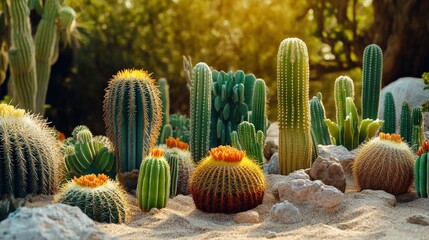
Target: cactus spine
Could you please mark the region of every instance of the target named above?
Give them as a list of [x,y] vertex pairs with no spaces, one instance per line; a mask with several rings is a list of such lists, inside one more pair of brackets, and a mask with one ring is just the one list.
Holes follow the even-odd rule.
[[244,121],[238,125],[237,136],[234,130],[234,137],[231,138],[234,147],[241,150],[241,149],[246,151],[246,155],[261,167],[263,166],[264,160],[263,150],[264,144],[264,135],[261,130],[255,131],[255,127],[253,124],[246,121]]
[[278,85],[277,89],[278,105],[279,137],[279,163],[282,175],[286,175],[298,169],[306,168],[310,167],[311,163],[312,149],[311,142],[308,95],[309,93],[309,62],[307,48],[305,44],[302,40],[295,38],[289,38],[282,41],[279,48],[277,58],[277,79]]
[[343,128],[345,119],[348,114],[347,112],[346,114],[346,98],[350,96],[353,100],[354,98],[354,85],[353,81],[350,77],[346,76],[341,76],[336,79],[334,89],[334,94],[336,111],[336,115],[337,123],[340,128]]
[[145,158],[140,167],[137,189],[137,197],[139,208],[144,211],[150,211],[151,208],[164,208],[166,205],[168,200],[170,187],[170,169],[168,163],[165,159],[163,155],[164,154],[163,150],[155,148],[151,152],[149,156]]
[[401,113],[400,118],[400,135],[404,138],[405,142],[409,144],[410,146],[412,143],[412,129],[413,123],[412,125],[411,107],[409,103],[405,102],[402,105]]
[[362,91],[362,119],[377,119],[379,101],[379,97],[381,88],[382,68],[382,51],[380,47],[375,44],[371,44],[366,47],[363,55],[362,82],[363,86]]
[[395,104],[393,96],[391,92],[387,92],[385,95],[384,108],[384,117],[383,115],[384,121],[383,130],[381,130],[385,133],[395,133],[396,131],[396,113]]
[[198,63],[193,70],[191,92],[190,115],[191,134],[190,137],[190,148],[192,155],[192,157],[195,162],[199,162],[207,153],[209,149],[210,140],[211,106],[211,98],[212,76],[211,70],[206,63]]
[[[266,135],[267,124],[267,112],[266,114],[267,96],[266,98],[267,91],[265,81],[261,79],[257,79],[254,83],[253,90],[253,94],[250,96],[252,100],[250,107],[251,105],[252,114],[251,112],[250,122],[255,125],[255,130],[257,131],[261,130],[264,135]],[[246,89],[247,85],[245,85]]]
[[420,148],[417,154],[418,156],[416,159],[414,167],[415,181],[415,187],[418,197],[426,198],[428,197],[429,189],[429,153],[428,155],[429,149],[429,142],[424,142]]
[[155,86],[154,81],[147,72],[140,70],[125,70],[117,73],[109,83],[106,92],[103,104],[104,120],[107,130],[107,135],[112,141],[115,147],[117,166],[117,171],[124,172],[128,172],[139,167],[143,159],[148,153],[149,149],[155,145],[157,140],[162,119],[162,107],[158,88]]
[[424,130],[423,121],[422,108],[420,107],[414,107],[412,111],[412,124],[413,122],[412,130],[411,147],[415,153],[416,152],[422,144],[424,140]]
[[325,122],[324,123],[325,115],[325,110],[322,101],[322,97],[321,93],[317,93],[318,97],[314,96],[310,101],[311,123],[311,127],[313,131],[315,139],[318,144],[325,145],[330,145],[331,143],[329,132]]

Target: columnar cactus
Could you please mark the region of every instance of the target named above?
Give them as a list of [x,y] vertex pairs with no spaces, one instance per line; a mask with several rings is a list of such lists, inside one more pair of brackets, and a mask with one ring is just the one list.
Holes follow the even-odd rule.
[[380,133],[379,137],[373,139],[364,145],[359,152],[354,162],[353,169],[353,174],[356,181],[357,185],[360,190],[366,189],[383,190],[394,195],[398,195],[407,192],[409,187],[413,181],[413,175],[414,157],[408,145],[402,141],[402,137],[397,134],[388,134]]
[[346,76],[341,76],[336,79],[334,87],[334,93],[336,112],[336,118],[338,126],[341,128],[344,126],[344,122],[348,113],[346,113],[346,98],[350,96],[353,100],[354,98],[354,85],[353,81],[350,77]]
[[[251,109],[250,122],[255,125],[255,130],[257,131],[261,130],[265,136],[268,123],[267,114],[267,90],[266,86],[265,81],[261,79],[257,79],[254,83],[252,96],[251,96]],[[247,86],[245,84],[245,89]]]
[[244,150],[249,158],[253,160],[262,168],[264,161],[263,149],[264,145],[264,136],[263,132],[259,129],[256,133],[255,127],[253,124],[246,121],[244,121],[238,125],[237,134],[238,142],[236,139],[232,140],[234,142],[233,147],[238,148],[236,149]]
[[[162,118],[161,133],[158,138],[157,144],[164,144],[166,139],[169,137],[167,136],[172,136],[171,125],[165,129],[165,128],[170,122],[169,112],[170,110],[169,87],[167,80],[164,78],[160,78],[157,83],[158,83],[158,88],[160,92],[160,96],[162,104]],[[167,132],[164,132],[164,128],[165,130]]]
[[170,168],[168,163],[164,157],[164,151],[158,148],[151,150],[151,153],[145,158],[140,167],[137,188],[137,195],[138,205],[141,210],[146,212],[153,208],[164,208],[166,205],[169,197],[170,185],[171,178],[170,177]]
[[173,128],[171,124],[167,124],[163,126],[161,130],[161,134],[159,136],[158,140],[158,144],[165,144],[166,140],[170,137],[173,136]]
[[109,83],[106,92],[103,105],[104,116],[104,120],[107,130],[107,135],[113,143],[115,147],[117,166],[117,171],[122,172],[128,172],[139,167],[143,159],[148,153],[149,149],[155,145],[158,137],[162,119],[162,106],[159,91],[150,75],[146,71],[138,70],[125,70],[117,73]]
[[409,145],[411,145],[412,141],[412,130],[413,126],[412,121],[412,110],[410,104],[407,102],[403,102],[400,117],[400,134]]
[[424,128],[423,121],[422,108],[420,107],[414,107],[412,111],[412,125],[413,123],[412,130],[411,147],[415,153],[418,149],[422,144],[424,140]]
[[417,157],[414,165],[415,187],[418,197],[426,198],[428,197],[429,189],[429,153],[428,155],[429,149],[429,142],[424,142],[420,148],[417,154],[418,157]]
[[20,109],[15,109],[12,105],[0,104],[0,186],[0,196],[7,194],[12,194],[18,198],[24,197],[28,194],[51,194],[56,191],[63,174],[61,170],[63,158],[59,150],[58,141],[54,138],[55,133],[48,127],[45,121],[27,113]]
[[210,150],[209,156],[202,160],[192,175],[190,182],[190,192],[197,208],[202,211],[212,213],[233,213],[245,211],[253,208],[262,203],[267,184],[263,173],[259,166],[252,160],[246,157],[245,153],[229,146],[220,146]]
[[331,143],[330,136],[325,121],[325,110],[322,101],[322,96],[320,92],[319,91],[317,98],[315,95],[310,101],[311,125],[311,127],[314,133],[314,136],[318,144],[325,145],[330,145]]
[[363,119],[377,119],[379,101],[379,97],[381,88],[382,68],[382,63],[383,59],[382,52],[381,48],[375,44],[371,44],[366,47],[364,51],[363,57],[362,78],[362,115]]
[[308,98],[309,92],[309,59],[306,45],[302,40],[295,38],[289,38],[282,41],[279,48],[277,58],[277,88],[278,106],[279,136],[279,163],[282,175],[286,175],[298,169],[306,168],[310,167],[311,163],[312,150],[310,128],[310,118]]
[[54,198],[54,202],[56,202],[78,207],[89,217],[94,220],[99,222],[116,223],[123,223],[128,217],[128,206],[126,194],[118,182],[110,180],[106,175],[102,174],[95,175],[94,174],[78,177],[74,177],[74,179],[63,185],[60,191]]
[[210,69],[206,63],[198,63],[193,70],[191,91],[190,104],[190,134],[190,148],[192,155],[192,157],[195,162],[199,162],[207,153],[209,149],[210,140],[211,108],[212,74]]
[[381,130],[385,133],[395,133],[396,131],[396,112],[394,98],[391,92],[387,92],[385,95],[384,106],[384,116],[383,114],[384,121],[383,130]]

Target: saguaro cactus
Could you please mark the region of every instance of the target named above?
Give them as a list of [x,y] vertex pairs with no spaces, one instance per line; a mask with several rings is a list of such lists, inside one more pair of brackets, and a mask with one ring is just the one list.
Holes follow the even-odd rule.
[[103,106],[104,116],[104,120],[107,130],[107,135],[114,145],[116,150],[117,167],[117,171],[122,172],[126,172],[139,168],[143,158],[148,154],[149,149],[155,145],[157,140],[162,119],[162,107],[158,88],[155,86],[154,81],[147,72],[140,70],[125,70],[117,73],[110,82],[106,90]]
[[382,68],[382,51],[380,47],[375,44],[371,44],[366,47],[363,55],[362,82],[363,86],[362,91],[362,115],[363,119],[377,119],[379,101],[379,97],[381,88]]
[[387,92],[385,95],[384,108],[384,117],[383,115],[384,121],[383,130],[381,130],[385,133],[395,133],[396,131],[396,113],[395,104],[393,96],[391,92]]
[[281,174],[286,175],[298,169],[307,168],[311,166],[312,146],[310,128],[310,119],[308,98],[309,92],[309,61],[307,48],[305,44],[302,40],[295,38],[289,38],[282,41],[279,48],[277,58],[277,81],[278,85],[277,90],[278,103],[279,139],[279,162]]
[[206,63],[198,63],[193,70],[191,91],[190,114],[191,131],[190,140],[190,150],[194,161],[198,162],[208,153],[210,141],[211,103],[212,72]]

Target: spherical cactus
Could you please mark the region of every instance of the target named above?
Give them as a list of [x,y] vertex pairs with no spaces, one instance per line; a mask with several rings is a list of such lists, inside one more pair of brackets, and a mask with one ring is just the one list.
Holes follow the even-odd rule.
[[46,121],[25,112],[21,109],[17,109],[10,105],[0,103],[0,196],[7,194],[13,194],[16,198],[24,197],[28,194],[51,194],[56,191],[63,175],[62,168],[62,157],[59,148],[59,142],[55,139],[53,131],[47,126]]
[[138,204],[141,210],[146,211],[150,211],[151,208],[163,208],[166,206],[169,195],[170,183],[170,171],[168,163],[164,157],[164,151],[158,148],[154,148],[149,155],[149,156],[144,159],[140,167],[137,188],[137,194]]
[[366,189],[383,190],[394,195],[402,194],[407,192],[409,187],[413,181],[413,172],[414,158],[410,149],[399,134],[388,134],[380,133],[379,137],[373,139],[364,145],[355,159],[353,169],[353,174],[358,187],[361,190]]
[[96,174],[91,174],[75,178],[64,185],[59,193],[55,196],[54,201],[65,204],[78,207],[87,215],[92,219],[99,222],[116,223],[122,223],[127,219],[128,213],[127,199],[125,192],[121,187],[118,182],[110,180],[106,175],[102,174],[94,175]]
[[415,162],[414,170],[415,176],[415,188],[418,196],[421,197],[426,198],[428,197],[429,187],[429,153],[428,155],[429,149],[429,142],[423,142],[423,143],[419,150],[417,154],[418,156]]
[[245,152],[236,149],[229,146],[220,146],[210,150],[209,156],[202,160],[192,175],[190,181],[190,190],[195,204],[198,209],[205,212],[216,213],[233,213],[245,211],[253,208],[262,203],[267,184],[262,171],[258,165],[252,160],[246,157]]

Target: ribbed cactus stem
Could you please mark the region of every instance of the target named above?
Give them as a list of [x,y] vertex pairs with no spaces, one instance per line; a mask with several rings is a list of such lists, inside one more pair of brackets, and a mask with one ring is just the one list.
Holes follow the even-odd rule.
[[[244,92],[245,102],[248,106],[250,111],[251,110],[253,109],[254,95],[254,88],[257,80],[254,74],[247,74],[245,75],[244,84],[245,87]],[[261,80],[263,81],[262,78]]]
[[257,79],[254,83],[253,90],[253,95],[251,103],[252,108],[252,112],[250,120],[250,122],[254,124],[256,132],[257,131],[262,131],[264,135],[266,134],[267,122],[267,109],[266,111],[267,105],[267,95],[266,97],[267,91],[265,81],[261,79]]
[[164,78],[160,78],[158,81],[158,88],[160,92],[160,96],[162,103],[162,126],[163,126],[170,122],[169,116],[170,106],[169,90],[169,86],[167,80]]
[[384,114],[383,118],[384,118],[383,132],[386,133],[395,133],[396,131],[396,112],[394,98],[391,92],[387,92],[385,95],[384,106]]
[[415,187],[418,197],[428,198],[429,188],[429,174],[428,176],[429,170],[429,142],[424,142],[421,146],[417,154],[418,158],[417,156],[414,167],[414,177]]
[[325,145],[330,145],[331,143],[330,136],[325,121],[325,110],[321,100],[321,95],[322,94],[318,93],[318,97],[320,95],[320,101],[319,98],[315,96],[310,100],[311,123],[311,127],[314,133],[314,136],[318,144]]
[[413,124],[412,133],[411,146],[415,153],[422,144],[424,140],[424,130],[423,121],[422,108],[420,107],[414,107],[412,111],[412,120]]
[[238,130],[237,128],[238,133],[239,145],[242,149],[246,151],[246,155],[251,159],[255,161],[258,165],[262,167],[264,162],[263,148],[264,146],[264,133],[260,130],[256,132],[255,127],[252,123],[245,121],[238,125]]
[[404,139],[404,141],[410,145],[411,143],[412,145],[412,128],[413,126],[411,112],[411,107],[409,103],[408,102],[404,102],[402,106],[400,118],[400,134]]
[[198,63],[193,69],[190,104],[190,125],[191,130],[190,141],[190,150],[192,154],[192,157],[195,162],[199,162],[209,151],[210,138],[210,134],[216,134],[214,133],[210,133],[211,111],[211,98],[212,74],[210,69],[206,63]]
[[340,128],[343,128],[345,119],[347,115],[346,110],[346,98],[350,96],[353,100],[354,98],[354,85],[353,81],[350,77],[346,76],[341,76],[336,79],[334,89],[334,94],[336,111],[336,115],[337,123]]
[[382,68],[382,63],[383,59],[382,52],[381,48],[375,44],[371,44],[366,47],[364,51],[363,57],[362,80],[362,115],[363,119],[377,119],[379,101],[379,97],[381,88]]
[[312,150],[310,128],[310,118],[308,98],[309,92],[309,61],[307,48],[305,44],[302,40],[295,38],[289,38],[282,41],[279,48],[277,58],[277,83],[278,111],[279,131],[279,163],[282,176],[286,175],[296,170],[310,167],[311,163]]

